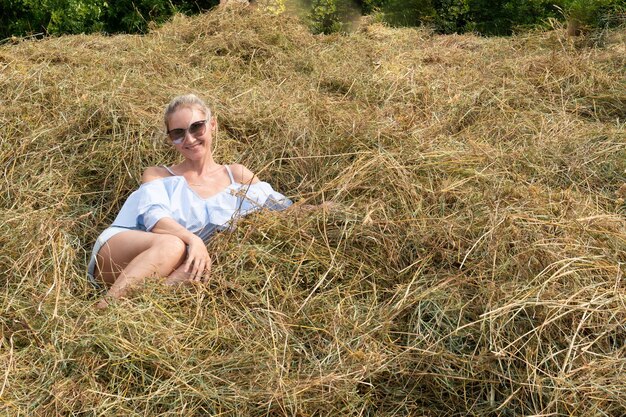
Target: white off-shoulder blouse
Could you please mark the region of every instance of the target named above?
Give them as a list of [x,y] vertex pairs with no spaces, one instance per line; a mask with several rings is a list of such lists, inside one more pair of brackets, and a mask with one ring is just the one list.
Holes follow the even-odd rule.
[[154,180],[144,184],[129,197],[111,226],[151,231],[158,221],[166,216],[172,218],[188,230],[207,241],[211,234],[228,226],[232,220],[259,209],[283,210],[293,203],[281,193],[275,191],[268,182],[259,182],[252,184],[244,184],[235,182],[229,167],[225,166],[232,181],[225,189],[207,198],[200,197],[188,184],[183,176],[172,176]]
[[291,200],[275,190],[266,182],[259,182],[251,184],[244,184],[236,182],[229,167],[225,166],[231,181],[225,189],[207,198],[200,197],[189,185],[184,177],[176,175],[166,167],[172,176],[154,180],[143,184],[128,197],[111,226],[101,233],[94,246],[88,268],[88,275],[91,281],[95,283],[93,276],[97,253],[107,240],[116,234],[128,230],[151,231],[160,219],[170,217],[207,243],[213,233],[227,228],[238,218],[263,208],[271,210],[283,210],[292,204]]

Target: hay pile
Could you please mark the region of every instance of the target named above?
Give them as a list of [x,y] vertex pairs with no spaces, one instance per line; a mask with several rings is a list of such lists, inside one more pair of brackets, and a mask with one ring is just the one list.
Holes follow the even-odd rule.
[[[0,415],[242,415],[623,415],[626,411],[626,282],[626,226],[624,205],[626,170],[625,29],[608,32],[602,46],[577,48],[556,32],[527,34],[505,39],[434,35],[426,30],[394,30],[367,24],[350,36],[313,36],[295,20],[248,10],[225,10],[191,18],[179,17],[146,36],[67,36],[0,46],[0,158],[3,174],[0,189]],[[109,224],[147,166],[173,163],[176,157],[163,142],[160,110],[173,95],[191,91],[208,98],[218,118],[217,161],[244,163],[292,199],[308,203],[335,202],[340,209],[296,214],[259,213],[244,220],[234,232],[219,235],[208,245],[216,260],[210,285],[171,290],[149,282],[143,292],[100,313],[92,309],[97,296],[84,279],[85,264],[95,236]]]

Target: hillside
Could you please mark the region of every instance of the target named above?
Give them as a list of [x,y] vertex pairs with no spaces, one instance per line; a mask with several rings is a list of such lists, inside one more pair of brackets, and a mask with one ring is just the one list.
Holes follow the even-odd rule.
[[[0,159],[3,172],[0,192],[0,414],[10,416],[270,415],[275,416],[535,415],[620,416],[626,414],[626,282],[626,130],[626,28],[606,32],[598,45],[564,39],[562,31],[536,32],[505,38],[435,35],[427,30],[393,29],[365,22],[353,35],[312,36],[297,20],[230,8],[191,18],[179,16],[146,36],[66,36],[38,41],[20,40],[0,46]],[[172,96],[195,91],[210,102],[220,125],[215,148],[219,163],[242,162],[299,204],[334,202],[334,209],[298,213],[260,213],[241,221],[234,232],[217,235],[208,246],[215,259],[211,284],[170,290],[153,281],[142,292],[100,313],[93,308],[97,295],[85,279],[86,262],[97,234],[108,226],[147,166],[173,163],[176,157],[163,136],[162,109]]]

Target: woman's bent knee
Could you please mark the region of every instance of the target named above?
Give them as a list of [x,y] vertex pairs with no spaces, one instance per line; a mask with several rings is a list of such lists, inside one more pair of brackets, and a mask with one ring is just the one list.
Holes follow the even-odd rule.
[[170,258],[174,258],[178,259],[182,257],[186,254],[186,243],[181,239],[176,236],[167,234],[159,234],[155,245],[162,254],[164,256]]

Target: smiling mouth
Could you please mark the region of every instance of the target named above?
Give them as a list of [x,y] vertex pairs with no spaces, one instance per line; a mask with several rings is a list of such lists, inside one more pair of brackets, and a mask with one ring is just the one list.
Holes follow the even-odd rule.
[[200,145],[201,143],[202,142],[197,142],[192,145],[189,145],[184,148],[188,149],[191,149],[196,147]]

